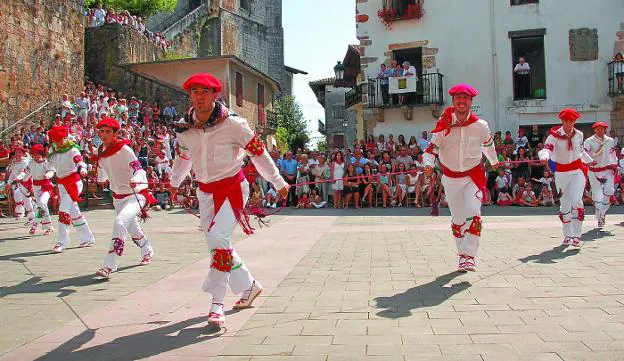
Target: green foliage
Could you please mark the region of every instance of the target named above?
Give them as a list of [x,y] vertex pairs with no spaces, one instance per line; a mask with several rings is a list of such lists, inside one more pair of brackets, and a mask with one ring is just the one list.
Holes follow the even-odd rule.
[[323,138],[319,140],[316,145],[317,147],[317,151],[320,152],[327,152],[328,150],[328,146],[327,139],[325,138]]
[[172,51],[166,51],[164,55],[162,60],[166,61],[173,60],[177,60],[186,59],[190,58],[190,56],[184,55],[179,54]]
[[276,139],[277,147],[279,151],[282,155],[289,149],[288,142],[288,132],[285,128],[277,126],[276,131]]
[[100,2],[107,9],[113,8],[116,12],[128,10],[131,14],[146,18],[160,12],[173,12],[177,4],[177,0],[86,0],[85,5],[90,8],[95,6]]
[[275,116],[278,128],[277,127],[278,135],[281,127],[285,130],[285,134],[281,134],[284,138],[283,140],[291,150],[295,150],[298,148],[304,148],[310,140],[310,136],[307,127],[307,122],[304,118],[303,113],[299,105],[292,96],[284,96],[274,101],[274,108]]

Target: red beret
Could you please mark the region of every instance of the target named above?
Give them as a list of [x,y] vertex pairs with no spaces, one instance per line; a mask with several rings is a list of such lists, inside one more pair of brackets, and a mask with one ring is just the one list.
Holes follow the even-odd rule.
[[566,108],[562,110],[561,110],[558,116],[562,121],[566,121],[566,120],[570,121],[575,121],[581,117],[581,114],[574,109],[570,108]]
[[592,128],[604,127],[605,129],[609,127],[607,123],[600,121],[597,122],[592,125]]
[[32,146],[30,150],[30,154],[32,155],[36,154],[45,155],[45,149],[42,144],[36,144]]
[[110,127],[114,130],[112,131],[117,131],[121,128],[119,123],[116,119],[109,117],[102,117],[102,118],[95,127],[98,129],[101,127],[106,126]]
[[186,80],[182,86],[186,91],[190,93],[191,87],[195,85],[207,88],[212,88],[216,94],[217,93],[221,92],[222,88],[221,82],[216,78],[210,74],[206,73],[198,73],[191,76]]
[[68,129],[64,126],[53,126],[48,132],[48,136],[51,142],[52,141],[58,141],[64,139],[68,134]]
[[458,94],[463,93],[469,95],[470,97],[474,97],[478,95],[478,91],[476,89],[469,85],[464,83],[460,83],[454,86],[448,91],[449,95],[454,96]]

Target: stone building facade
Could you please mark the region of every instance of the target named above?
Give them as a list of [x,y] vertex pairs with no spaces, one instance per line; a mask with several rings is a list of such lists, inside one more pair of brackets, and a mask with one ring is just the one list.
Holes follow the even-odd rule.
[[58,107],[63,94],[78,94],[82,88],[84,80],[84,54],[83,50],[84,32],[81,1],[67,0],[12,0],[0,2],[0,131],[50,101],[49,105],[32,116],[32,120],[37,121],[41,119],[49,120]]
[[[200,0],[180,0],[174,13],[168,16],[160,14],[148,19],[148,24],[164,33],[167,38],[174,42],[172,51],[184,56],[197,57],[208,57],[234,55],[280,83],[282,93],[291,94],[292,76],[284,65],[284,39],[282,23],[282,0]],[[172,17],[177,20],[170,25]]]

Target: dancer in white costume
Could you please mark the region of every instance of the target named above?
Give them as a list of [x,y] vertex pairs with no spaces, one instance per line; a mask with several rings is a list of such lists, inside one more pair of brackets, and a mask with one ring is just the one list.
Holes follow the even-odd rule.
[[463,272],[476,270],[475,258],[478,251],[482,225],[481,216],[481,206],[483,197],[487,189],[487,182],[482,164],[483,153],[494,168],[498,167],[498,160],[493,141],[487,122],[470,112],[473,98],[478,95],[478,91],[467,84],[457,84],[448,91],[453,100],[453,107],[449,107],[444,111],[432,133],[432,139],[423,156],[426,176],[431,176],[437,154],[442,170],[442,180],[452,218],[451,228],[455,239],[459,257],[458,266],[458,271]]
[[60,200],[59,210],[58,239],[52,250],[54,253],[61,253],[66,248],[70,241],[69,234],[69,226],[73,224],[76,229],[80,239],[79,247],[89,247],[93,245],[95,240],[93,235],[84,216],[81,212],[77,202],[81,200],[79,196],[83,188],[82,177],[87,176],[87,167],[81,155],[79,146],[74,142],[67,139],[68,133],[68,129],[63,126],[53,126],[48,132],[48,136],[52,145],[48,159],[52,165],[56,173]]
[[614,181],[617,170],[618,159],[617,154],[617,148],[613,138],[606,135],[606,131],[608,127],[606,123],[599,121],[592,126],[595,134],[584,141],[584,149],[593,159],[597,164],[589,167],[588,176],[592,192],[592,199],[594,203],[597,226],[601,228],[605,225],[606,218],[606,214],[611,204],[611,198],[615,193]]
[[113,193],[113,202],[116,216],[114,222],[110,247],[104,261],[103,267],[97,270],[96,275],[109,279],[111,273],[117,270],[119,257],[122,256],[125,246],[125,239],[129,233],[133,241],[140,249],[142,258],[140,265],[150,265],[154,253],[151,243],[139,225],[139,217],[146,217],[147,207],[156,201],[148,190],[147,176],[133,150],[123,141],[117,138],[117,134],[120,129],[120,125],[117,120],[104,116],[96,126],[103,144],[99,148],[94,160],[97,164],[98,175],[97,182],[102,183],[109,179],[109,188]]
[[[54,169],[46,157],[46,151],[42,144],[36,144],[29,150],[33,160],[29,164],[28,168],[33,180],[33,192],[36,203],[40,210],[41,225],[44,230],[44,235],[50,234],[53,230],[48,204],[50,199],[54,193],[54,186],[50,180],[54,175]],[[29,234],[35,234],[38,226],[36,219],[32,224]]]
[[552,128],[543,148],[537,155],[545,166],[551,159],[555,164],[555,185],[561,194],[560,201],[560,212],[559,216],[563,226],[563,246],[571,245],[576,248],[582,247],[581,234],[585,211],[583,203],[583,194],[586,182],[586,177],[583,169],[586,164],[595,165],[594,160],[583,150],[583,133],[574,128],[574,123],[582,116],[575,109],[567,108],[558,113],[563,125]]
[[261,175],[275,186],[284,199],[288,194],[288,185],[280,175],[277,168],[258,137],[249,126],[247,120],[236,115],[214,99],[222,87],[218,79],[209,74],[200,73],[189,77],[182,87],[190,94],[193,105],[183,119],[176,123],[176,130],[179,150],[174,162],[171,184],[174,200],[178,187],[193,167],[199,186],[197,193],[199,201],[202,228],[212,254],[211,267],[203,285],[203,290],[210,293],[213,299],[209,314],[208,322],[220,326],[224,324],[225,320],[223,305],[228,284],[235,294],[243,294],[233,308],[249,308],[262,289],[260,283],[253,277],[233,247],[231,236],[236,225],[240,224],[248,235],[253,232],[244,209],[249,193],[249,185],[245,178],[241,169],[246,150],[251,156],[251,160]]
[[34,215],[33,206],[31,201],[32,193],[32,179],[28,170],[28,166],[31,160],[27,154],[25,148],[21,147],[15,147],[14,150],[15,156],[9,168],[9,175],[7,183],[11,185],[15,207],[14,211],[16,219],[20,219],[26,216],[27,220],[27,225],[31,225],[34,220]]

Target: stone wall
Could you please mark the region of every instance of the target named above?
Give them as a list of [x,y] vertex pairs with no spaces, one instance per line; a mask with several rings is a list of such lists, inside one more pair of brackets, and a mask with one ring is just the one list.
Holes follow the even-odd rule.
[[51,119],[52,114],[58,107],[62,94],[78,94],[84,86],[84,54],[83,50],[84,30],[84,20],[78,0],[11,0],[0,2],[0,130],[38,108],[47,101],[52,101],[51,106],[33,116],[33,120],[44,119]]
[[624,136],[624,95],[617,95],[612,98],[613,108],[611,115],[611,129],[615,130],[617,136],[621,141]]
[[167,101],[172,101],[180,112],[188,107],[188,98],[186,94],[178,89],[153,79],[149,79],[123,67],[127,64],[149,62],[163,60],[165,52],[134,29],[118,25],[106,25],[101,27],[86,29],[85,38],[85,73],[91,81],[103,84],[118,91],[152,101],[158,101],[161,106]]

